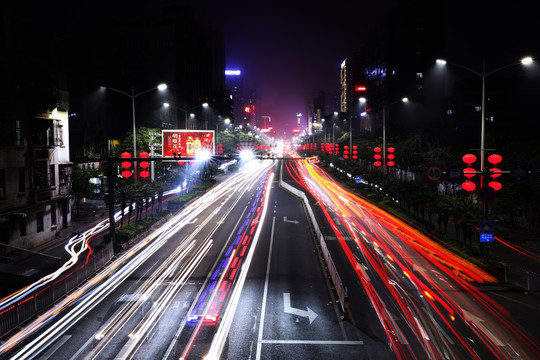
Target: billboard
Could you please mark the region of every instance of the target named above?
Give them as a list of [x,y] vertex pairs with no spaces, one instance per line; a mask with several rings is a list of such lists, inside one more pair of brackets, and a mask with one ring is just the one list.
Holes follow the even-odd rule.
[[196,157],[198,152],[202,150],[209,151],[212,155],[214,152],[214,130],[162,130],[162,157],[167,158],[171,158],[175,156],[183,158],[191,158]]

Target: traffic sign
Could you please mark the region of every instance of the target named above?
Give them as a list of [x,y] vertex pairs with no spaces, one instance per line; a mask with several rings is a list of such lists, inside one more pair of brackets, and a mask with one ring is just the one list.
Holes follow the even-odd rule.
[[448,181],[455,183],[462,183],[463,181],[463,170],[461,166],[459,165],[451,165],[446,171],[446,177]]
[[488,186],[484,186],[478,193],[478,195],[481,201],[485,203],[489,203],[493,201],[495,197],[495,191],[492,187]]
[[480,242],[493,242],[494,240],[494,225],[493,221],[489,220],[480,220],[480,224],[479,228],[480,232]]
[[360,184],[361,182],[361,175],[356,175],[355,178],[355,182],[356,184]]
[[435,165],[430,165],[426,170],[426,176],[429,181],[433,182],[437,182],[441,180],[443,176],[443,172],[441,168],[440,167]]
[[532,176],[534,180],[539,181],[540,181],[540,166],[535,166],[531,171]]
[[522,164],[518,164],[514,166],[513,166],[510,172],[511,176],[517,181],[521,181],[525,179],[526,178],[528,174],[528,170],[526,165]]

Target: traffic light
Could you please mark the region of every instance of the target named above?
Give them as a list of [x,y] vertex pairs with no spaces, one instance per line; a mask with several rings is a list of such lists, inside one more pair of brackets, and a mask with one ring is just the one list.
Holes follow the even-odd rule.
[[[132,176],[132,172],[129,170],[128,169],[132,166],[132,162],[130,161],[125,160],[123,161],[122,161],[121,165],[123,169],[122,174],[121,172],[122,177],[126,178],[126,179]],[[122,158],[125,159],[131,158],[131,154],[127,152],[123,152],[121,155]]]

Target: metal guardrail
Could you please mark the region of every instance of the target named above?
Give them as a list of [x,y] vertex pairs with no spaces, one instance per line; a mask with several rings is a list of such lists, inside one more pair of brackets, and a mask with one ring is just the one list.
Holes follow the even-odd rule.
[[339,298],[343,313],[345,319],[348,315],[348,300],[347,289],[343,284],[334,262],[328,249],[323,235],[317,222],[315,216],[307,198],[304,192],[295,188],[287,183],[282,181],[281,176],[279,183],[283,188],[302,199],[314,228],[322,251],[323,257],[327,265],[328,270],[337,294]]
[[540,273],[535,271],[530,270],[526,265],[505,265],[505,281],[507,285],[511,285],[516,286],[530,292],[535,292],[540,291]]

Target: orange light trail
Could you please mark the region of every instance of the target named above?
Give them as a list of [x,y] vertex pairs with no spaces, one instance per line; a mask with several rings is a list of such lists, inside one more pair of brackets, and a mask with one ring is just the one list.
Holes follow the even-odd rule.
[[[540,347],[521,329],[510,320],[508,311],[478,289],[474,284],[496,283],[496,278],[484,270],[438,243],[417,229],[336,183],[332,177],[313,162],[302,160],[286,162],[286,168],[291,178],[315,198],[373,306],[386,333],[392,348],[399,359],[412,359],[428,357],[433,359],[460,358],[465,354],[469,357],[479,359],[488,354],[500,359],[527,358],[539,358]],[[392,311],[399,311],[404,321],[395,321]]]

